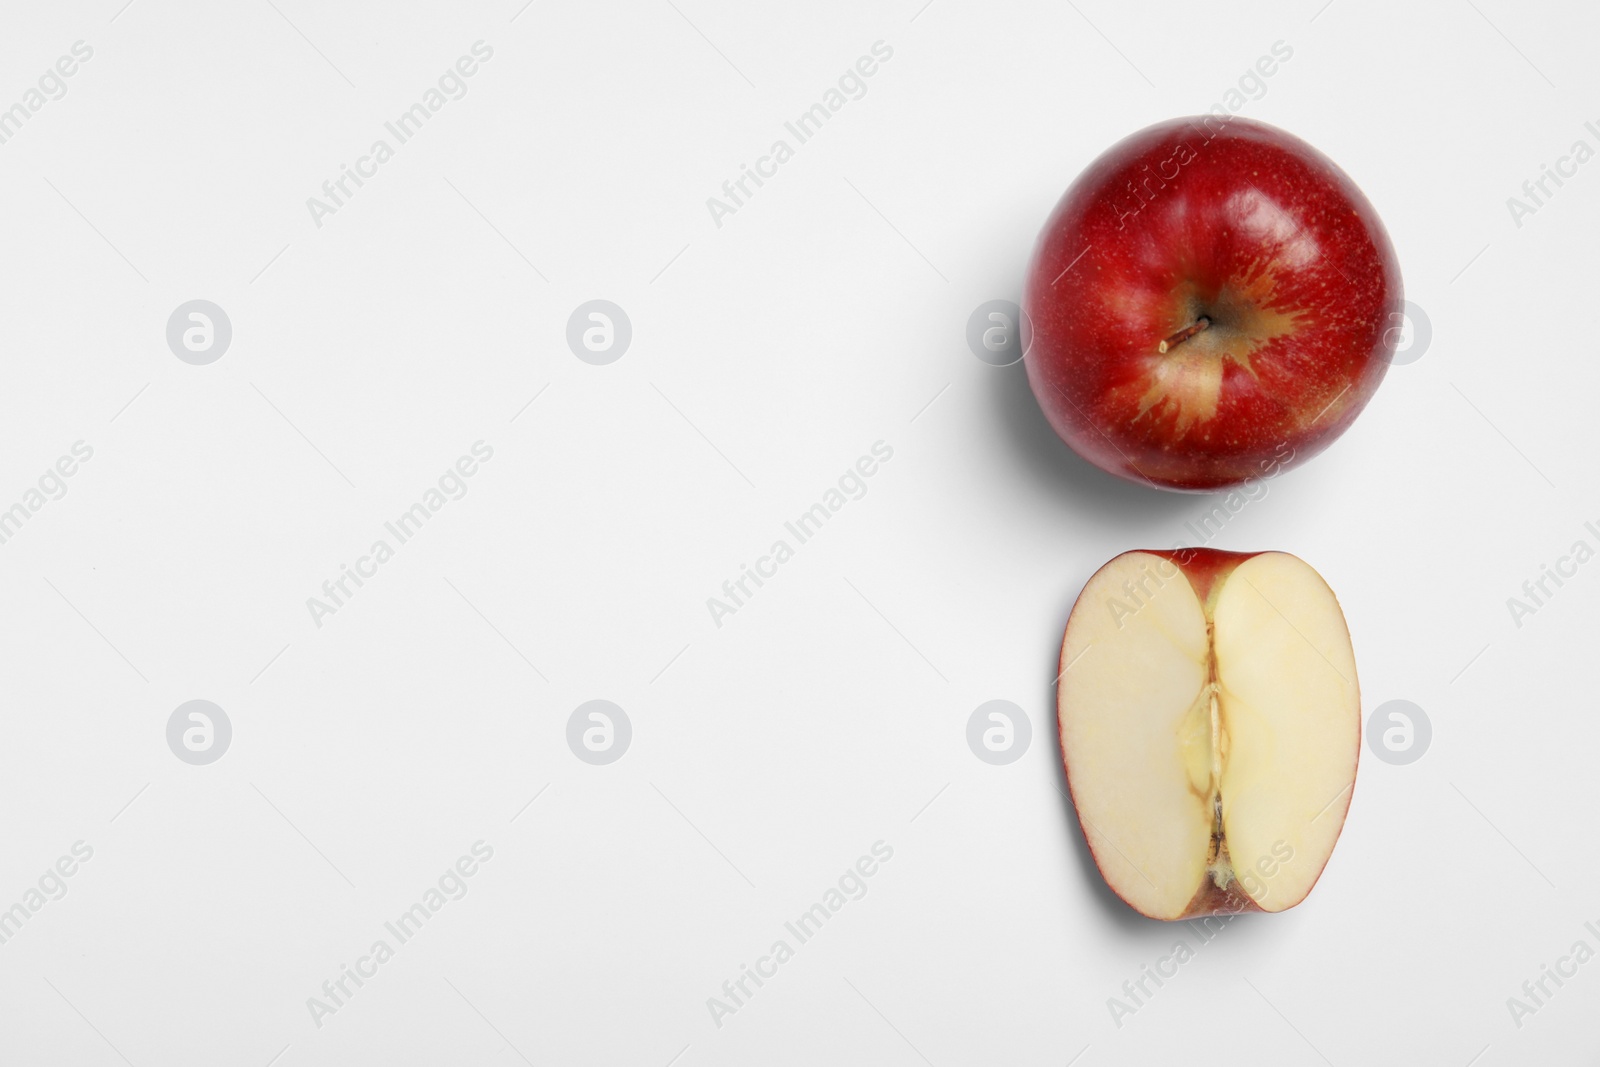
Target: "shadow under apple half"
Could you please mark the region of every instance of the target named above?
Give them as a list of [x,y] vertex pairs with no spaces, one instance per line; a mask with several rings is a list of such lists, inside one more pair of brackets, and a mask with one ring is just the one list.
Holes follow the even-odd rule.
[[1175,920],[1212,914],[1286,910],[1307,897],[1332,853],[1348,809],[1359,757],[1360,705],[1354,657],[1344,618],[1335,595],[1315,570],[1292,554],[1183,550],[1126,552],[1109,561],[1088,581],[1069,618],[1062,647],[1058,705],[1061,748],[1072,798],[1093,857],[1107,884],[1131,907],[1152,919]]

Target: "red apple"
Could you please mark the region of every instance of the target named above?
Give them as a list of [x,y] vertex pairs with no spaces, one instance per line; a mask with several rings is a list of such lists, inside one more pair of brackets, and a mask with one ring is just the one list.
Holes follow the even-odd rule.
[[1170,920],[1217,913],[1284,910],[1301,902],[1316,883],[1342,830],[1357,770],[1361,729],[1358,681],[1347,627],[1334,593],[1311,567],[1291,554],[1184,550],[1122,553],[1089,580],[1070,614],[1061,649],[1058,709],[1062,755],[1074,804],[1095,862],[1112,890],[1146,916]]
[[1399,339],[1404,300],[1394,250],[1372,205],[1343,171],[1309,144],[1264,123],[1208,115],[1154,125],[1119,142],[1094,161],[1063,196],[1039,237],[1026,285],[1025,304],[1033,336],[1025,360],[1031,387],[1055,431],[1082,457],[1113,475],[1170,489],[1206,491],[1276,474],[1324,449],[1349,426],[1376,391]]

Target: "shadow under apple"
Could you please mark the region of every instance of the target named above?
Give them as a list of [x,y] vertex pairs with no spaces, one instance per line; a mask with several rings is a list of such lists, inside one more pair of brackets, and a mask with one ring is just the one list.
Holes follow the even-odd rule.
[[1041,497],[1055,507],[1103,526],[1123,529],[1137,542],[1152,525],[1160,544],[1128,544],[1127,548],[1166,547],[1175,538],[1164,529],[1168,523],[1175,532],[1182,516],[1197,509],[1208,496],[1163,490],[1130,482],[1107,473],[1082,459],[1054,432],[1033,394],[1021,362],[1007,367],[992,368],[988,383],[997,423],[996,435],[1008,445],[1016,466],[1039,491]]

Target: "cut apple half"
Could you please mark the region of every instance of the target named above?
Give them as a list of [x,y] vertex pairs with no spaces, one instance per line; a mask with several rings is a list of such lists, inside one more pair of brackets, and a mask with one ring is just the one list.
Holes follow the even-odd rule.
[[1319,878],[1342,829],[1355,779],[1360,747],[1360,706],[1355,661],[1345,621],[1335,595],[1315,570],[1292,554],[1185,550],[1124,552],[1092,576],[1071,612],[1061,649],[1058,707],[1062,753],[1073,802],[1096,864],[1111,889],[1146,917],[1169,920],[1243,911],[1279,912],[1303,901]]

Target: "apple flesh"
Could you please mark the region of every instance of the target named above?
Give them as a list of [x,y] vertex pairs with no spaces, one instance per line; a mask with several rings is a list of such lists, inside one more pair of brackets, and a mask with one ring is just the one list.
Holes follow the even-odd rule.
[[1095,862],[1109,886],[1134,909],[1151,918],[1173,920],[1220,913],[1285,910],[1306,898],[1331,855],[1348,809],[1359,757],[1360,707],[1354,656],[1343,616],[1333,592],[1310,566],[1286,552],[1132,551],[1113,558],[1090,579],[1069,617],[1062,648],[1058,704],[1061,748],[1073,801]]
[[1404,303],[1397,257],[1376,211],[1350,178],[1322,153],[1287,132],[1251,120],[1208,115],[1154,125],[1125,139],[1097,158],[1067,191],[1039,236],[1023,300],[1032,333],[1025,361],[1032,390],[1055,431],[1088,462],[1126,479],[1170,489],[1208,491],[1275,474],[1316,454],[1346,430],[1377,390],[1400,338]]

